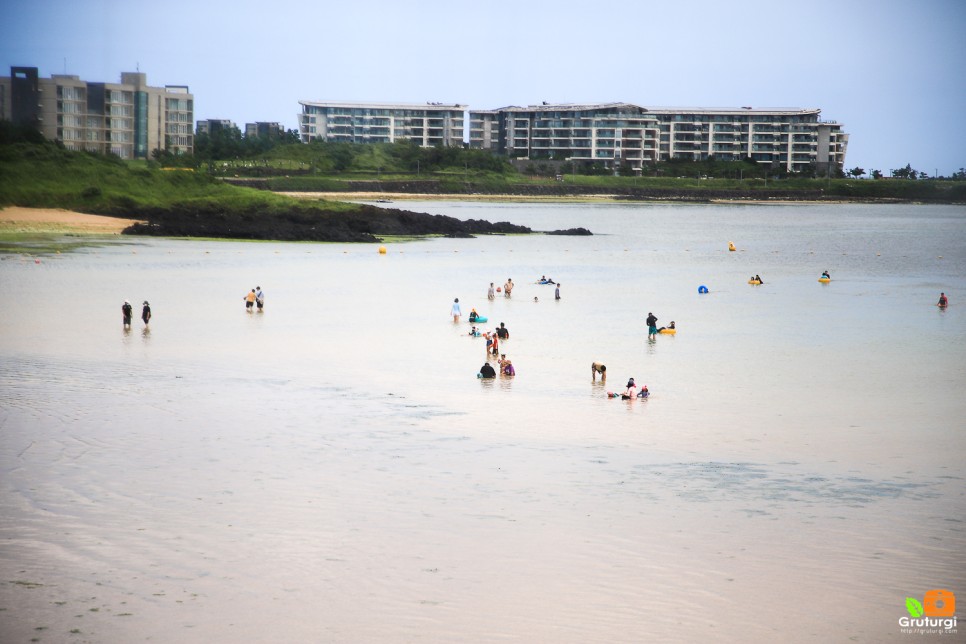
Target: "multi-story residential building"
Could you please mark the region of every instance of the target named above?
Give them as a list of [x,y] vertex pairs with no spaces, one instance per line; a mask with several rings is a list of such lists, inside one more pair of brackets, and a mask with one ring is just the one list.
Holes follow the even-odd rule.
[[386,143],[407,139],[423,147],[444,146],[462,146],[465,105],[432,103],[423,104],[400,104],[300,101],[302,112],[298,116],[301,141],[306,143],[318,139],[336,142],[363,143]]
[[156,148],[178,154],[190,154],[193,150],[193,97],[187,86],[169,85],[162,88],[147,86],[146,73],[122,72],[120,83],[86,82],[73,75],[53,75],[48,79],[40,78],[36,67],[11,67],[11,76],[0,78],[0,118],[36,126],[46,138],[60,140],[69,149],[114,154],[125,159],[148,158]]
[[197,121],[196,128],[196,135],[211,135],[224,130],[238,130],[237,126],[233,121],[226,119],[206,119]]
[[545,105],[470,112],[470,147],[490,150],[515,157],[595,162],[614,168],[624,164],[638,171],[649,163],[671,159],[703,160],[712,157],[723,160],[742,160],[750,157],[757,162],[794,171],[844,166],[848,137],[838,122],[821,120],[819,109],[780,108],[773,109],[737,108],[652,108],[623,103],[592,105]]
[[246,123],[245,128],[245,138],[282,138],[285,134],[285,129],[279,122],[256,122],[254,123]]

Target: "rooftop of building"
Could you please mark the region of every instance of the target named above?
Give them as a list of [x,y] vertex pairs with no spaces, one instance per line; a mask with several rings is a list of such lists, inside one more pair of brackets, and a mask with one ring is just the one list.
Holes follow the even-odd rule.
[[302,105],[310,106],[327,107],[366,108],[377,109],[400,109],[413,110],[417,109],[440,110],[451,110],[456,109],[463,110],[469,106],[464,104],[454,103],[431,102],[421,103],[393,103],[371,102],[339,101],[308,101],[304,100],[298,102]]
[[786,115],[795,115],[821,113],[821,108],[779,107],[767,107],[757,108],[749,106],[735,107],[681,107],[645,106],[622,102],[612,103],[569,103],[555,104],[545,103],[523,107],[517,106],[509,106],[488,110],[470,110],[474,113],[496,113],[509,111],[522,112],[594,111],[621,108],[633,108],[649,113],[728,114],[744,113]]

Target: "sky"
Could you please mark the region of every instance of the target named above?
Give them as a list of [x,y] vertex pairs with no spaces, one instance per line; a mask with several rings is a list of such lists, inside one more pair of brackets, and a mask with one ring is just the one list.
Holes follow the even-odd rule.
[[888,171],[910,165],[917,170],[946,176],[966,166],[966,0],[724,0],[692,0],[676,3],[647,0],[578,0],[400,1],[106,0],[0,0],[0,75],[9,75],[9,66],[37,66],[42,77],[66,72],[87,81],[119,82],[121,72],[141,70],[153,86],[188,85],[195,98],[195,119],[228,119],[238,123],[276,120],[288,129],[296,129],[299,100],[465,104],[471,109],[492,109],[516,104],[629,102],[647,107],[774,107],[821,108],[823,120],[839,121],[850,136],[845,168]]

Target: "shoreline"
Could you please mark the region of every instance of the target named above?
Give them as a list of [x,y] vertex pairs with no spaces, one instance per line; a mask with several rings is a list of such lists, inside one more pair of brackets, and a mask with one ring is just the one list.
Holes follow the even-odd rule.
[[38,208],[9,206],[0,209],[0,234],[62,234],[85,235],[120,235],[126,228],[143,221],[139,220],[89,214],[58,208]]
[[732,199],[710,198],[705,201],[687,201],[672,199],[629,199],[623,195],[602,193],[598,194],[552,195],[488,194],[458,194],[386,192],[294,192],[281,191],[274,193],[300,200],[355,201],[390,203],[394,201],[466,201],[489,202],[546,203],[634,203],[673,204],[706,204],[792,205],[821,203],[826,204],[852,204],[869,203],[863,200],[840,199],[824,201],[783,199]]

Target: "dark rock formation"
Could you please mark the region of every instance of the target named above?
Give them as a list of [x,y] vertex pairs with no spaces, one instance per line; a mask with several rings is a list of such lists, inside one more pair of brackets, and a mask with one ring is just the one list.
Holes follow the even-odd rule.
[[147,224],[136,224],[125,230],[124,234],[292,241],[346,242],[375,242],[385,236],[410,236],[439,235],[469,237],[480,234],[532,233],[530,228],[503,222],[493,223],[482,220],[463,221],[452,217],[362,205],[358,209],[343,211],[301,205],[261,212],[248,208],[232,209],[214,204],[180,206],[176,208],[140,208],[125,215],[147,220]]

